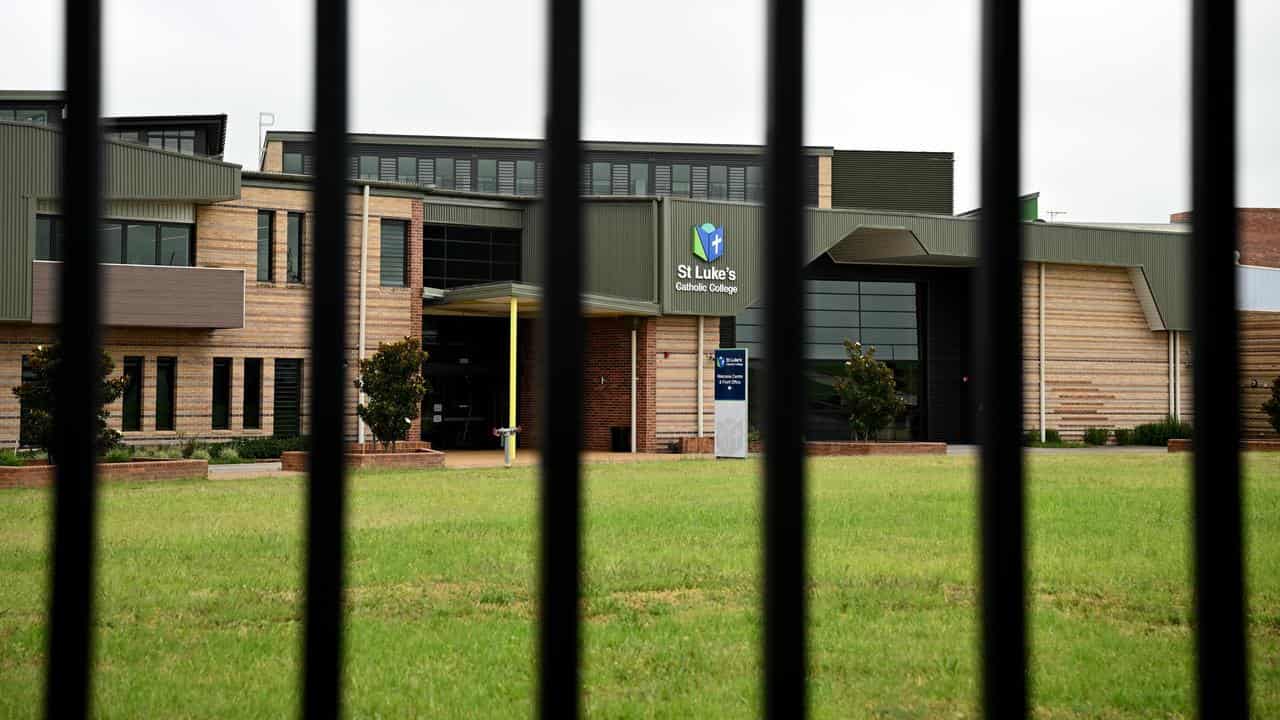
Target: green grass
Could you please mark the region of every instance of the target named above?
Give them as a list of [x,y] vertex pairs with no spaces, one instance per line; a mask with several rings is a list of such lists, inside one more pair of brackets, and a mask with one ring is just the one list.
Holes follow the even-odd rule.
[[[301,483],[267,479],[108,487],[102,501],[95,703],[109,717],[285,717],[293,713],[298,687]],[[529,717],[533,677],[534,474],[520,470],[363,474],[352,481],[347,699],[351,717]],[[590,717],[748,718],[758,714],[758,466],[753,462],[682,462],[592,466],[588,472],[585,703]],[[972,459],[953,458],[823,459],[812,462],[811,696],[816,718],[975,717],[974,497]],[[1029,461],[1035,703],[1042,718],[1191,717],[1187,456],[1118,453],[1032,456]],[[36,717],[40,699],[49,510],[46,491],[0,491],[0,717]],[[1248,457],[1247,502],[1253,703],[1256,717],[1280,717],[1280,457]]]

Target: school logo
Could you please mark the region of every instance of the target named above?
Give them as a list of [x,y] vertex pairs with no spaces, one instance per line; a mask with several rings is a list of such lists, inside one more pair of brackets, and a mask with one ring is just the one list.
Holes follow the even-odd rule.
[[692,254],[705,262],[713,262],[723,255],[725,244],[723,226],[718,226],[711,223],[705,223],[692,227]]

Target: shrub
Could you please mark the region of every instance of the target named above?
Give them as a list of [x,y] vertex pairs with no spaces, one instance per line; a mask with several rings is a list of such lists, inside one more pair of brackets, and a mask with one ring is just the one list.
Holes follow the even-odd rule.
[[861,343],[845,340],[844,346],[847,357],[842,376],[836,378],[834,388],[839,396],[842,409],[847,413],[852,440],[869,440],[901,414],[906,406],[896,392],[896,385],[892,369],[875,358],[875,347],[864,349]]
[[134,459],[134,454],[133,449],[127,446],[118,446],[110,449],[103,456],[103,461],[109,463],[128,462]]
[[211,458],[219,462],[228,463],[235,463],[240,461],[241,457],[234,447],[226,447],[215,457],[211,455]]
[[1085,429],[1083,435],[1083,439],[1086,444],[1094,446],[1099,446],[1106,445],[1109,437],[1110,433],[1107,429],[1090,427]]
[[210,459],[218,459],[228,447],[225,443],[215,443],[207,446],[206,451]]
[[1271,384],[1271,397],[1263,404],[1261,408],[1267,415],[1273,428],[1276,432],[1280,433],[1280,377],[1276,377]]
[[0,449],[0,466],[22,466],[24,463],[23,458],[14,451],[9,449]]
[[185,458],[196,460],[210,460],[211,458],[209,451],[204,448],[197,448],[189,455],[184,455]]
[[249,459],[276,459],[281,457],[281,453],[286,451],[305,450],[309,447],[308,437],[303,436],[291,438],[263,437],[259,438],[248,438],[237,440],[228,448],[223,451],[224,453],[233,450],[242,458]]
[[1024,431],[1023,442],[1024,447],[1047,446],[1057,445],[1062,443],[1061,435],[1059,431],[1055,429],[1046,429],[1044,434],[1046,439],[1042,443],[1040,439],[1041,434],[1039,429],[1031,429]]
[[359,363],[359,376],[355,383],[356,389],[365,393],[366,401],[357,405],[357,414],[369,427],[376,439],[382,444],[394,447],[396,441],[405,439],[412,420],[419,416],[423,398],[429,388],[421,369],[428,358],[416,338],[406,337],[397,343],[381,343],[376,353]]
[[181,457],[190,459],[195,452],[204,446],[196,439],[179,435],[179,441],[178,443]]
[[1124,428],[1117,428],[1114,432],[1117,445],[1126,446],[1134,444],[1134,433],[1132,429]]
[[1045,434],[1045,440],[1046,444],[1058,444],[1062,443],[1061,433],[1055,429],[1046,429]]
[[1167,445],[1170,439],[1187,439],[1191,437],[1192,429],[1190,424],[1181,422],[1169,415],[1163,422],[1138,425],[1133,430],[1133,444],[1138,445],[1161,446]]
[[[23,440],[44,449],[51,459],[56,456],[61,437],[55,430],[54,412],[56,387],[63,360],[61,345],[55,343],[37,347],[30,357],[31,380],[14,387],[12,391],[23,406]],[[104,408],[119,398],[127,387],[127,380],[123,377],[111,377],[115,366],[109,355],[103,351],[98,361],[95,376],[94,400],[96,405],[96,442],[98,453],[102,454],[120,444],[121,434],[107,426],[108,411]]]

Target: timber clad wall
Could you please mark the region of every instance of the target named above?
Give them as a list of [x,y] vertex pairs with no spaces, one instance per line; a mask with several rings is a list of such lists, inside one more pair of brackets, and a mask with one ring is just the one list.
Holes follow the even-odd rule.
[[715,427],[714,406],[714,367],[708,359],[719,346],[719,323],[717,318],[709,318],[704,325],[704,358],[697,359],[697,316],[663,316],[655,320],[656,330],[655,346],[656,370],[656,436],[660,443],[682,437],[697,436],[697,368],[700,367],[703,377],[703,424],[705,436],[713,436]]
[[1280,313],[1245,312],[1240,314],[1241,326],[1241,352],[1240,356],[1243,416],[1242,421],[1242,434],[1247,437],[1275,437],[1276,433],[1265,413],[1261,409],[1261,405],[1271,397],[1271,385],[1280,375]]
[[[303,358],[303,380],[310,370],[308,330],[311,274],[310,259],[313,230],[309,213],[303,224],[303,283],[286,283],[287,212],[309,212],[310,193],[304,190],[244,187],[240,199],[196,208],[199,266],[233,268],[245,270],[245,328],[207,331],[145,328],[106,328],[103,341],[120,374],[125,356],[144,356],[143,414],[141,431],[125,433],[126,440],[140,442],[177,439],[179,435],[212,438],[269,435],[273,432],[274,358]],[[421,334],[421,200],[373,196],[370,200],[366,342],[368,354],[376,351],[379,343]],[[18,436],[18,402],[7,389],[20,381],[21,356],[52,337],[52,326],[0,325],[0,443],[11,444]],[[383,288],[379,280],[380,219],[384,217],[411,221],[407,252],[410,264],[409,288]],[[349,227],[348,332],[349,380],[355,380],[359,314],[360,197],[352,196]],[[177,357],[177,397],[174,431],[155,430],[156,357]],[[230,429],[212,431],[212,358],[232,357]],[[257,210],[275,210],[274,282],[256,282]],[[244,358],[262,358],[261,429],[243,429]],[[354,395],[351,391],[347,413],[347,433],[356,434]],[[110,406],[110,424],[120,430],[122,401]],[[309,431],[309,399],[304,392],[301,410],[303,434]]]
[[[1079,440],[1087,427],[1116,428],[1163,420],[1169,412],[1169,351],[1167,334],[1150,330],[1126,268],[1047,264],[1045,270],[1046,428],[1059,430],[1064,439]],[[1024,270],[1024,408],[1026,428],[1039,429],[1039,339],[1038,334],[1039,270],[1035,263],[1027,263]],[[1190,404],[1185,402],[1183,412],[1190,415]]]

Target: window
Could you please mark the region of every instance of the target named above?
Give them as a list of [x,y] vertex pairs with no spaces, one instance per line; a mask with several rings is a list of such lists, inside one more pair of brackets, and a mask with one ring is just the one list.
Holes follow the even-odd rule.
[[477,182],[476,189],[480,192],[494,193],[498,192],[497,175],[497,161],[494,159],[480,159],[477,163]]
[[38,260],[63,260],[64,226],[61,218],[54,216],[37,216],[37,234],[34,258]]
[[727,200],[728,194],[727,167],[722,165],[711,165],[709,171],[709,186],[708,195],[709,199],[718,200]]
[[299,359],[278,359],[274,363],[274,401],[273,434],[278,437],[297,437],[301,431],[301,407],[303,375],[303,361]]
[[759,166],[748,166],[746,170],[745,192],[746,200],[750,202],[763,202],[762,171]]
[[649,176],[649,165],[646,163],[631,163],[629,169],[629,190],[631,195],[646,195],[650,194]]
[[417,176],[417,162],[416,158],[410,157],[399,157],[397,161],[397,182],[415,184],[418,182]]
[[454,166],[454,160],[451,158],[437,158],[434,163],[435,169],[435,185],[440,188],[451,189],[455,187]]
[[261,408],[262,372],[263,362],[261,358],[245,358],[243,376],[243,420],[242,425],[244,429],[261,429]]
[[690,194],[690,166],[686,164],[682,165],[672,165],[671,194],[677,196],[688,197]]
[[195,129],[164,129],[147,131],[147,143],[151,147],[189,155],[195,155]]
[[424,283],[431,288],[451,288],[490,282],[518,280],[520,276],[521,248],[521,232],[517,230],[457,226],[427,225],[424,229]]
[[105,223],[100,227],[99,242],[99,262],[108,263],[120,263],[123,258],[123,243],[122,236],[123,226],[119,223]]
[[611,194],[611,167],[609,163],[603,162],[593,162],[591,165],[591,194],[596,195],[607,195]]
[[391,287],[404,287],[406,275],[406,250],[405,246],[407,223],[401,220],[393,220],[383,219],[381,223],[380,260],[380,282],[382,286]]
[[377,156],[367,155],[361,155],[359,158],[359,171],[358,178],[364,180],[379,180],[379,164]]
[[124,263],[129,264],[156,265],[157,239],[156,226],[150,225],[128,224],[126,230],[125,238],[126,242]]
[[536,192],[536,174],[534,161],[527,160],[516,161],[516,194],[521,195],[534,195]]
[[123,131],[111,131],[106,133],[106,137],[111,140],[115,140],[124,142],[137,143],[141,142],[139,131],[133,130],[125,130]]
[[123,366],[123,375],[126,381],[126,386],[123,394],[122,427],[124,431],[140,431],[142,427],[142,395],[144,371],[144,358],[140,356],[125,356]]
[[43,109],[0,109],[0,120],[23,122],[28,122],[40,124],[48,124],[49,118],[48,111]]
[[303,214],[290,212],[287,217],[287,232],[286,282],[295,283],[303,283],[303,242],[304,220]]
[[257,282],[271,282],[273,277],[274,231],[274,211],[260,210],[258,215],[257,264]]
[[291,174],[304,174],[304,169],[303,154],[300,152],[283,152],[283,172]]
[[217,357],[213,359],[212,376],[212,396],[211,401],[212,415],[211,428],[217,430],[230,428],[230,402],[232,375],[232,358]]
[[172,266],[189,266],[194,265],[191,238],[191,228],[187,226],[167,225],[162,225],[159,230],[160,234],[159,249],[157,264]]
[[156,384],[156,409],[155,430],[174,430],[175,424],[176,372],[177,357],[158,357],[157,361]]

